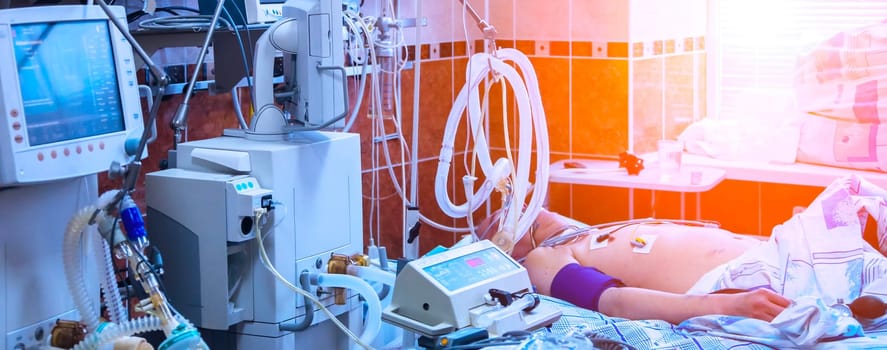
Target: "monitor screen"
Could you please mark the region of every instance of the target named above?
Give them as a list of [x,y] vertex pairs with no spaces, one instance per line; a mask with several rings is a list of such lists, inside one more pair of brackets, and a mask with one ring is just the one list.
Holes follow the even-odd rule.
[[11,26],[13,47],[27,128],[27,141],[31,146],[35,146],[116,132],[124,130],[125,124],[119,92],[117,75],[107,20],[85,20],[66,22],[16,24]]
[[432,265],[423,268],[426,273],[449,291],[453,291],[473,284],[482,281],[496,277],[508,272],[520,269],[520,267],[496,248],[493,247],[485,249]]

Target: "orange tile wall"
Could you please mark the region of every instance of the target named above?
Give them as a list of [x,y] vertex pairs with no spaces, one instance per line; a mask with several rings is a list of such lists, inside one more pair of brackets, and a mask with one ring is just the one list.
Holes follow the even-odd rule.
[[[657,138],[675,138],[686,125],[705,116],[705,32],[686,31],[656,38],[657,30],[631,30],[633,0],[488,0],[475,3],[482,15],[488,7],[500,33],[497,44],[502,47],[516,47],[530,56],[538,77],[550,135],[552,161],[566,158],[613,157],[621,151],[652,152]],[[725,228],[744,233],[767,234],[772,226],[787,219],[793,206],[809,203],[821,188],[734,181],[727,181],[708,192],[698,195],[559,184],[549,185],[548,208],[592,224],[635,217],[696,218],[698,207],[700,218],[719,221]],[[422,0],[428,22],[423,41],[421,72],[419,152],[417,165],[401,161],[401,152],[394,141],[387,142],[401,187],[411,185],[399,175],[416,165],[418,172],[420,213],[442,224],[464,226],[466,221],[450,219],[439,210],[434,198],[434,179],[438,165],[437,158],[445,122],[455,96],[463,85],[468,54],[482,47],[479,31],[470,23],[467,44],[462,30],[460,6],[435,0]],[[401,241],[404,204],[396,192],[379,145],[370,139],[374,120],[367,117],[365,104],[354,127],[362,139],[364,236],[367,243],[371,233],[378,244],[387,246],[391,257],[401,256]],[[191,100],[191,140],[220,135],[222,129],[236,126],[229,95],[200,92]],[[165,100],[157,128],[162,131],[157,142],[149,146],[150,158],[145,161],[145,172],[154,171],[173,144],[167,125],[182,96],[172,96]],[[403,72],[403,128],[408,146],[411,142],[414,70]],[[437,245],[450,245],[462,235],[425,226],[420,236],[420,254]],[[456,204],[465,200],[455,182],[463,176],[462,152],[457,152],[450,174],[450,191]],[[495,135],[491,141],[501,157],[505,139]],[[699,0],[684,0],[673,6],[696,6]],[[491,132],[495,134],[503,124],[494,118]],[[491,101],[499,101],[502,91],[492,90]],[[395,130],[392,121],[383,121],[386,132]],[[113,181],[102,178],[103,189],[115,186]],[[456,145],[464,144],[465,132],[461,130]],[[504,108],[495,102],[490,108],[494,113]],[[632,39],[630,32],[648,33]],[[141,185],[136,193],[137,200],[143,196]],[[509,115],[514,115],[514,107],[508,102]],[[377,148],[375,164],[370,150]]]

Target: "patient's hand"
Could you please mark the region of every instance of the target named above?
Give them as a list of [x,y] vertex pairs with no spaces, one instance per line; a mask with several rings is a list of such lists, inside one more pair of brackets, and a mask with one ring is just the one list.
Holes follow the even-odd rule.
[[775,317],[791,304],[790,300],[768,289],[758,289],[753,291],[741,292],[734,294],[717,294],[709,296],[720,299],[718,303],[720,309],[718,313],[728,315],[741,316],[759,319],[768,322],[772,321]]

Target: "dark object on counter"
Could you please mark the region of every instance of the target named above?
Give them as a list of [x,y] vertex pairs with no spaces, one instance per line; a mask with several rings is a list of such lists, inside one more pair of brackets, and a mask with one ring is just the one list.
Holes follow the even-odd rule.
[[623,152],[619,154],[619,167],[626,169],[629,175],[639,175],[640,171],[644,169],[643,160],[639,158],[635,155],[628,152]]

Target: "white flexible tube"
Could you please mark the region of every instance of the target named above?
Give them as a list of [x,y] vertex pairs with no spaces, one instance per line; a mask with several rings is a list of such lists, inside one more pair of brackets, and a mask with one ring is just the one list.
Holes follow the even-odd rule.
[[[532,118],[537,144],[536,153],[537,157],[535,183],[539,186],[534,186],[532,197],[515,230],[514,242],[518,242],[528,231],[540,211],[544,200],[547,196],[550,158],[549,141],[546,119],[539,89],[538,80],[529,58],[519,51],[514,49],[499,49],[497,55],[505,60],[511,60],[519,67],[524,77],[532,111]],[[516,197],[521,200],[522,206],[524,197]],[[524,146],[522,140],[520,146],[522,151]],[[519,175],[518,175],[518,179],[528,179]],[[525,169],[528,171],[529,163]]]
[[[460,91],[450,112],[444,134],[435,185],[436,199],[443,212],[453,217],[466,217],[487,200],[491,192],[510,172],[510,162],[506,159],[499,159],[494,167],[490,160],[488,147],[482,125],[482,114],[479,99],[479,84],[490,73],[499,74],[511,85],[518,108],[518,115],[520,119],[518,160],[515,166],[516,173],[512,179],[511,200],[506,210],[503,231],[513,233],[515,243],[523,236],[537,216],[547,191],[549,155],[547,127],[536,77],[528,58],[519,51],[511,49],[501,49],[494,55],[479,53],[472,56],[467,71],[466,84]],[[453,152],[453,145],[457,127],[467,107],[470,128],[469,135],[475,142],[474,151],[486,178],[476,193],[470,193],[474,186],[470,181],[465,184],[467,202],[458,206],[451,201],[448,192],[448,178]],[[525,198],[532,184],[528,181],[531,162],[531,150],[534,133],[537,145],[537,165],[535,183],[540,185],[534,188],[531,200],[525,211],[523,209]],[[523,77],[510,65],[503,61],[512,60],[521,70]]]
[[[457,129],[470,98],[478,98],[478,94],[472,94],[482,80],[490,71],[491,65],[495,62],[502,63],[497,59],[485,59],[490,55],[484,54],[476,54],[470,59],[468,72],[472,72],[472,76],[468,76],[466,85],[461,89],[451,110],[446,124],[439,158],[438,171],[435,180],[435,193],[437,202],[442,211],[451,217],[458,218],[464,217],[478,208],[486,201],[499,179],[492,179],[488,177],[481,186],[477,193],[465,196],[473,201],[457,205],[452,202],[448,194],[450,165],[453,157],[454,143]],[[483,131],[480,127],[480,118],[469,109],[469,120],[471,124],[471,129],[468,137],[475,137],[475,150],[483,172],[488,175],[493,173],[493,168]]]
[[346,272],[350,275],[370,281],[385,284],[393,287],[395,283],[396,277],[394,273],[377,268],[361,266],[352,264],[348,266]]
[[106,240],[102,238],[97,229],[97,225],[90,225],[89,230],[93,243],[93,247],[95,255],[94,259],[97,267],[97,271],[100,275],[100,284],[103,294],[104,303],[108,310],[111,322],[116,323],[120,323],[125,321],[129,318],[123,306],[121,297],[117,287],[117,282],[112,260],[111,255],[111,251]]
[[140,318],[132,319],[120,324],[110,324],[104,329],[99,332],[91,332],[87,338],[74,346],[73,350],[86,350],[97,349],[102,345],[116,340],[116,339],[141,333],[160,330],[162,329],[162,323],[160,319],[154,316],[146,316]]
[[81,269],[80,256],[80,242],[81,234],[89,223],[90,219],[96,210],[96,206],[87,206],[79,211],[69,220],[63,240],[63,257],[65,276],[72,298],[81,317],[81,321],[86,325],[89,333],[94,332],[99,325],[99,314],[98,309],[89,297]]
[[[381,328],[381,303],[372,287],[368,283],[361,279],[350,275],[321,273],[316,275],[316,281],[319,286],[328,287],[338,287],[351,289],[363,296],[367,306],[366,322],[363,333],[361,334],[360,339],[364,344],[371,344]],[[358,345],[354,344],[355,349]]]

